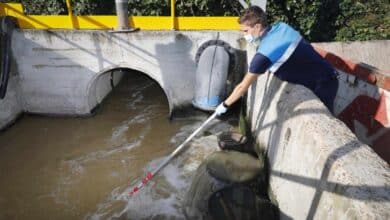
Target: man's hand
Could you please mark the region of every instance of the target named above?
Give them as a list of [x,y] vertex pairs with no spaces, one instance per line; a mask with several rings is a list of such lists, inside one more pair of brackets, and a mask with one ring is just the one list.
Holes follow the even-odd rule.
[[219,105],[218,106],[215,111],[217,115],[217,116],[221,116],[222,114],[226,113],[227,109],[228,111],[228,106],[223,102]]

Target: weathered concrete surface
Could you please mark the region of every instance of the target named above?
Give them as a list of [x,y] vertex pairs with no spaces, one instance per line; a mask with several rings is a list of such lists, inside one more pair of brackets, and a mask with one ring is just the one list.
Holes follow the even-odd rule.
[[347,59],[372,66],[385,71],[390,72],[390,66],[389,62],[390,52],[390,40],[377,40],[375,41],[365,41],[343,42],[317,43],[313,43],[312,45],[333,53]]
[[390,123],[388,119],[390,115],[390,91],[379,88],[345,72],[339,71],[340,75],[339,82],[339,87],[334,104],[334,114],[347,125],[356,136],[364,143],[370,146],[384,159],[390,164]]
[[29,112],[51,114],[74,114],[81,115],[88,114],[104,97],[110,91],[109,82],[109,77],[101,77],[102,73],[118,68],[129,68],[143,72],[159,83],[167,97],[171,112],[174,108],[190,104],[193,94],[196,64],[194,60],[198,47],[204,42],[218,38],[228,43],[233,47],[239,48],[239,33],[230,31],[222,32],[209,31],[205,32],[146,31],[142,31],[134,33],[111,33],[104,31],[52,31],[30,30],[19,30],[14,33],[12,49],[20,77],[20,84],[23,109]]
[[17,117],[19,115],[22,113],[22,106],[19,100],[18,93],[19,89],[18,88],[18,77],[13,75],[11,75],[9,80],[8,82],[7,91],[6,95],[4,99],[0,99],[0,130],[8,125],[14,121]]
[[260,144],[266,147],[270,165],[270,187],[283,214],[282,219],[289,217],[297,219],[390,219],[390,170],[388,164],[384,161],[370,148],[366,145],[361,143],[342,122],[332,116],[327,109],[311,91],[301,86],[283,82],[269,74],[265,74],[251,87],[247,98],[248,116],[254,134]]
[[[352,61],[346,58],[354,57],[360,59],[355,54],[362,54],[368,57],[359,56],[364,60],[370,59],[373,61],[386,61],[389,54],[389,41],[371,41],[367,42],[356,42],[347,44],[338,42],[327,44],[318,44],[335,52],[332,53],[321,49],[315,43],[317,52],[322,56],[336,68],[340,74],[339,83],[339,89],[335,101],[334,112],[337,117],[345,123],[360,140],[371,147],[385,160],[390,164],[390,72],[385,71],[365,64],[361,61]],[[338,57],[335,53],[344,55],[348,57]],[[344,48],[348,48],[347,53],[343,53]],[[335,48],[327,48],[329,45]]]

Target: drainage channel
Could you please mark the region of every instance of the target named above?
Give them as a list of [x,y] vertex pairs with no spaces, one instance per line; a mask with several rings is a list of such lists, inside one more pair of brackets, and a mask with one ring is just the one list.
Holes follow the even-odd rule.
[[0,134],[0,219],[108,219],[118,217],[134,219],[159,217],[169,219],[184,219],[180,207],[190,183],[192,174],[208,152],[216,150],[216,133],[231,129],[232,125],[225,121],[214,120],[205,134],[197,136],[192,142],[190,148],[171,163],[157,176],[134,198],[129,199],[125,197],[131,186],[150,169],[156,166],[202,123],[209,115],[199,111],[186,116],[168,119],[169,109],[165,95],[157,83],[142,74],[125,74],[122,81],[106,99],[93,117],[83,118],[54,118],[26,115],[14,125]]

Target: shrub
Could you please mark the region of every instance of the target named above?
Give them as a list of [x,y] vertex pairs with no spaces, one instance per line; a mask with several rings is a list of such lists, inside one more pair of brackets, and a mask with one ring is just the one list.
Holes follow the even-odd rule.
[[[353,0],[267,0],[267,11],[270,21],[283,21],[289,24],[298,30],[307,39],[311,41],[334,41],[369,40],[386,39],[390,39],[390,5],[387,0],[371,0],[367,1]],[[176,0],[176,16],[238,16],[243,8],[237,0]],[[41,14],[48,15],[67,14],[66,4],[65,0],[0,0],[0,2],[13,2],[22,3],[26,14]],[[137,16],[141,15],[166,16],[170,16],[170,0],[129,0],[129,14]],[[73,13],[76,15],[103,14],[115,14],[115,0],[72,0]]]

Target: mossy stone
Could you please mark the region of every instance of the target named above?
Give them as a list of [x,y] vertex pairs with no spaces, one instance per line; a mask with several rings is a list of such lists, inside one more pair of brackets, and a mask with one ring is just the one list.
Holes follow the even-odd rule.
[[261,158],[256,158],[249,154],[235,151],[217,151],[208,156],[205,160],[206,168],[209,173],[214,177],[220,180],[231,183],[243,183],[252,180],[258,176],[263,174],[264,170],[264,160]]

